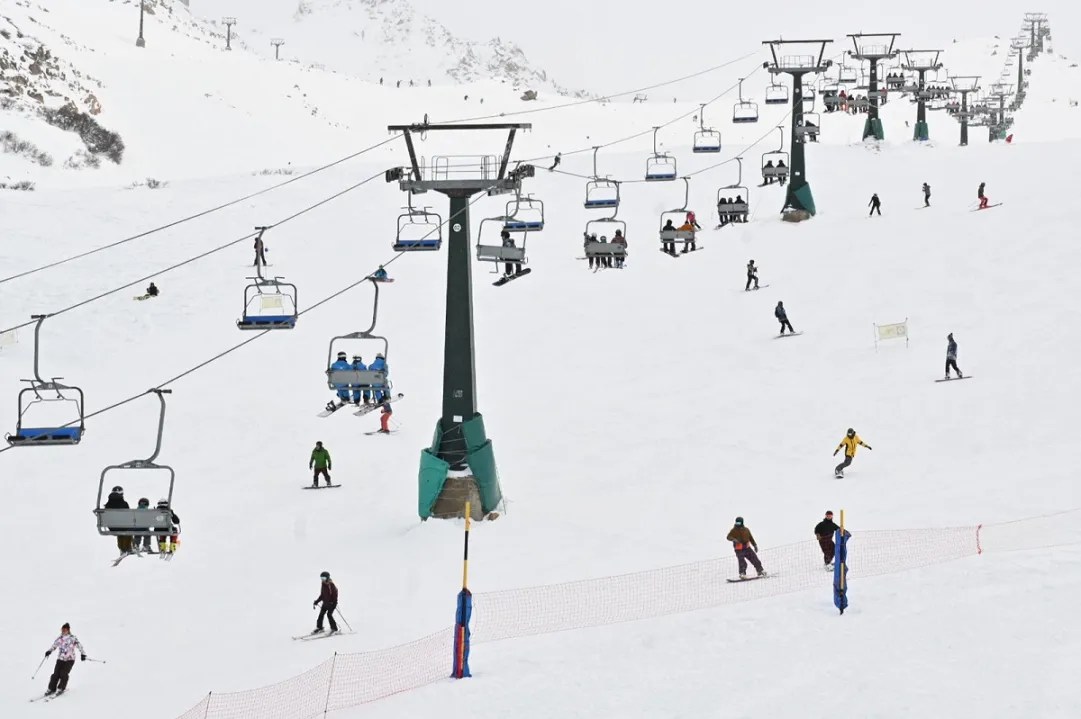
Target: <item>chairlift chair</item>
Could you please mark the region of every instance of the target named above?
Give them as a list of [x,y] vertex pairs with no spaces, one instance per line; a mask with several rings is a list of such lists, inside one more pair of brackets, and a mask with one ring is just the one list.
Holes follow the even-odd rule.
[[530,195],[523,196],[517,195],[514,200],[507,202],[504,229],[510,232],[530,231],[534,232],[544,230],[544,203],[540,200],[534,198]]
[[[79,443],[85,430],[85,409],[84,394],[80,388],[61,383],[62,377],[55,377],[47,381],[42,379],[39,369],[40,345],[40,329],[48,315],[35,315],[31,317],[37,320],[34,337],[34,378],[25,380],[30,386],[19,392],[17,399],[18,416],[14,434],[6,434],[6,440],[12,447],[21,446],[75,445]],[[38,423],[28,425],[23,421],[30,408],[50,403],[74,404],[76,419],[60,425],[53,423],[45,425]]]
[[237,322],[237,327],[242,330],[260,330],[293,329],[299,316],[297,302],[297,286],[291,283],[282,282],[283,277],[263,278],[260,265],[256,265],[257,276],[248,278],[253,282],[245,287],[243,315]]
[[762,154],[761,158],[762,174],[764,182],[768,182],[771,178],[775,178],[779,180],[786,180],[789,174],[790,154],[783,150],[784,138],[784,127],[779,125],[780,139],[779,149],[775,151],[770,151]]
[[682,206],[661,213],[659,227],[659,237],[663,245],[670,244],[674,247],[675,242],[681,242],[685,251],[688,244],[696,241],[696,233],[694,229],[676,229],[668,230],[664,229],[670,219],[674,227],[681,227],[684,223],[688,213],[689,195],[689,178],[684,177],[685,189],[684,202]]
[[813,112],[803,113],[802,123],[794,128],[797,137],[817,140],[821,126],[821,121],[819,113]]
[[858,80],[856,67],[847,65],[844,62],[842,57],[838,70],[838,83],[842,84],[851,85],[855,84]]
[[[522,265],[527,263],[526,246],[528,231],[517,240],[514,240],[514,246],[504,246],[502,240],[498,240],[498,244],[484,244],[485,239],[491,236],[496,228],[502,228],[507,218],[503,217],[492,217],[481,220],[476,248],[478,261],[493,263],[493,273],[499,273],[499,263],[507,263]],[[529,270],[521,270],[521,274],[527,274]]]
[[654,127],[653,140],[653,153],[646,161],[645,181],[674,181],[677,177],[677,164],[675,156],[659,152],[657,145],[657,135],[660,127]]
[[627,233],[627,226],[625,222],[614,217],[589,220],[585,228],[585,238],[597,236],[597,241],[586,240],[584,247],[586,258],[626,257],[627,252],[626,244],[611,242],[617,231],[626,239]]
[[412,193],[408,197],[408,205],[404,208],[406,212],[398,216],[396,238],[393,248],[396,252],[407,251],[436,251],[440,249],[442,240],[442,228],[443,222],[440,214],[430,211],[428,207],[420,208],[414,208],[411,203]]
[[[155,448],[149,459],[134,460],[107,467],[100,473],[96,507],[93,512],[96,516],[98,535],[109,536],[143,537],[168,535],[174,536],[180,532],[180,528],[172,523],[172,500],[175,481],[175,472],[170,466],[155,462],[161,449],[166,406],[164,396],[172,391],[154,388],[149,392],[157,395],[160,403],[160,409]],[[154,470],[168,474],[168,486],[164,497],[167,507],[129,508],[106,508],[103,503],[103,495],[108,496],[107,486],[116,484],[116,472]]]
[[754,123],[758,121],[759,117],[759,111],[758,104],[752,101],[744,100],[742,96],[742,85],[743,79],[739,79],[739,100],[733,107],[733,123]]
[[828,108],[837,109],[840,105],[840,95],[843,91],[847,97],[847,89],[845,85],[839,83],[835,83],[825,87],[822,95],[824,107]]
[[765,91],[765,104],[770,105],[780,105],[789,103],[789,93],[787,85],[779,82],[771,82],[767,87]]
[[706,127],[704,123],[704,114],[705,104],[701,104],[699,116],[700,126],[699,130],[695,132],[693,140],[692,151],[695,153],[719,153],[722,148],[721,133],[714,129]]
[[617,209],[620,202],[619,183],[606,177],[602,178],[599,174],[597,167],[597,158],[600,147],[594,145],[593,162],[593,177],[586,184],[584,205],[585,209],[609,208]]
[[[738,164],[738,177],[736,183],[719,188],[717,194],[717,209],[719,217],[725,215],[738,215],[742,221],[746,223],[749,213],[749,187],[742,185],[742,157],[735,157]],[[733,193],[742,200],[737,202],[731,197]]]

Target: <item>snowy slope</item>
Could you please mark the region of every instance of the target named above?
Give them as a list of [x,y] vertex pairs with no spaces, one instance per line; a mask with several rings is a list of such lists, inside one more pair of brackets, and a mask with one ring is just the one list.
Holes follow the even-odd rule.
[[[478,395],[508,495],[507,516],[474,530],[472,573],[476,592],[602,576],[728,555],[723,536],[735,514],[744,515],[764,548],[807,540],[823,508],[847,507],[854,531],[852,610],[839,621],[824,590],[667,618],[485,645],[474,650],[475,680],[427,688],[339,715],[398,716],[439,705],[450,716],[703,716],[835,716],[827,651],[843,656],[850,688],[843,705],[850,716],[906,717],[937,711],[956,716],[1076,715],[1081,704],[1073,683],[1081,641],[1071,617],[1081,578],[1077,548],[996,554],[873,580],[858,577],[859,530],[955,526],[1015,519],[1079,505],[1071,468],[1079,386],[1068,327],[1078,319],[1067,297],[1079,255],[1071,236],[1069,182],[1034,182],[1073,164],[1081,150],[1063,127],[1039,123],[1040,95],[1075,70],[1049,63],[1046,75],[1034,70],[1030,97],[1016,124],[1018,144],[954,147],[955,124],[935,118],[933,147],[906,143],[907,102],[886,107],[887,142],[875,153],[856,143],[862,118],[825,117],[822,142],[807,151],[819,216],[802,227],[777,222],[781,190],[752,188],[753,223],[704,233],[704,251],[674,261],[654,249],[658,214],[683,202],[680,184],[623,186],[631,254],[626,271],[590,274],[580,260],[582,180],[542,171],[528,188],[546,201],[548,226],[528,243],[533,274],[497,290],[481,265],[474,268]],[[161,461],[177,468],[176,510],[184,520],[183,546],[173,563],[133,558],[112,570],[113,540],[95,536],[91,512],[101,467],[150,452],[156,405],[146,397],[90,420],[82,446],[0,454],[11,512],[0,526],[6,580],[0,603],[0,712],[21,718],[42,682],[26,679],[60,622],[69,621],[101,665],[77,665],[70,696],[48,710],[59,716],[178,715],[206,694],[259,687],[306,671],[336,652],[356,652],[406,642],[449,625],[459,573],[460,525],[415,520],[417,456],[439,411],[443,256],[406,256],[388,266],[398,282],[383,290],[378,328],[390,338],[401,432],[389,438],[363,436],[376,419],[314,416],[328,396],[321,372],[330,335],[367,326],[372,290],[359,287],[304,316],[294,332],[265,337],[174,383]],[[245,339],[235,328],[251,247],[246,243],[157,279],[164,295],[150,303],[132,303],[133,289],[47,321],[42,370],[81,385],[93,411],[159,384]],[[5,194],[6,242],[0,245],[4,277],[266,186],[248,146],[208,132],[222,161],[196,180],[179,143],[160,160],[173,182],[156,194],[103,187]],[[118,249],[0,286],[2,328],[105,291],[276,221],[403,160],[397,144],[290,187]],[[391,257],[393,218],[403,197],[379,179],[267,234],[273,271],[298,284],[302,309],[346,286]],[[604,142],[663,121],[695,106],[614,103],[539,116],[516,158]],[[300,646],[288,638],[310,628],[318,572],[335,574],[355,636]],[[307,454],[317,438],[332,450],[340,491],[305,493]],[[846,426],[855,426],[875,451],[861,452],[843,483],[831,478],[832,450]],[[602,151],[603,174],[640,178],[650,139]],[[0,354],[0,390],[14,396],[32,361],[29,334]],[[705,219],[720,186],[735,180],[731,163],[692,180],[691,205]],[[689,173],[718,161],[689,153],[690,118],[662,136]],[[935,385],[950,330],[961,343],[960,365],[974,380]],[[909,318],[911,345],[873,348],[871,325]],[[770,130],[764,116],[753,128],[718,121],[729,145],[721,159]],[[389,116],[378,116],[351,132],[347,150],[384,138]],[[801,337],[775,341],[775,301],[783,300]],[[753,256],[769,289],[744,295],[742,267]],[[131,497],[160,495],[162,485],[136,477],[120,480]],[[1002,207],[970,213],[979,181]],[[496,198],[475,205],[471,223],[503,211]],[[884,198],[884,218],[863,217],[871,190]],[[590,174],[590,157],[566,156],[564,172]],[[246,69],[212,77],[238,93]],[[330,130],[304,147],[342,151]],[[917,210],[924,180],[934,186],[933,209]],[[772,139],[748,152],[747,180]],[[427,139],[425,153],[472,151]],[[250,144],[272,146],[278,130],[266,128]],[[449,100],[432,111],[457,116]]]

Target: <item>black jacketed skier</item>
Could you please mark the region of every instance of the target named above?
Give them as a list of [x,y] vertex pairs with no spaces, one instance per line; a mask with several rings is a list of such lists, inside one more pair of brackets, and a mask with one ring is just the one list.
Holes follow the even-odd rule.
[[63,623],[61,630],[61,634],[54,642],[50,649],[45,652],[45,657],[49,657],[53,651],[58,651],[58,657],[46,691],[45,695],[61,694],[66,690],[69,679],[70,673],[74,665],[76,654],[83,662],[87,658],[85,650],[75,635],[70,633],[70,623]]
[[[674,255],[676,254],[674,240],[662,239],[662,251]],[[662,233],[670,232],[673,233],[678,229],[674,226],[672,219],[668,219],[662,229]]]
[[553,162],[548,169],[549,171],[553,171],[560,165],[561,161],[561,153],[557,153],[553,160]]
[[[505,261],[505,277],[509,278],[522,272],[522,264],[518,261]],[[515,241],[507,230],[503,230],[501,234],[502,247],[507,248],[516,248]]]
[[869,217],[877,212],[879,216],[881,216],[880,205],[881,207],[881,202],[879,197],[877,193],[873,193],[868,206],[871,208],[869,213]]
[[757,544],[750,530],[745,526],[743,517],[736,517],[734,525],[727,536],[727,540],[732,542],[737,559],[740,579],[745,579],[748,561],[755,569],[759,577],[767,575],[757,555]]
[[[136,536],[132,537],[133,543],[132,549],[136,552],[142,551],[153,552],[151,535],[148,533],[142,536]],[[138,500],[137,507],[141,510],[150,510],[150,503],[148,498],[143,497]],[[149,532],[150,526],[137,528],[137,529]]]
[[948,344],[946,352],[945,375],[945,379],[950,379],[950,374],[951,367],[956,373],[958,378],[963,378],[963,375],[957,364],[957,360],[958,346],[951,332],[947,337]]
[[759,287],[759,282],[757,274],[758,268],[752,258],[747,265],[747,280],[745,288],[745,291],[749,291],[753,281],[753,288],[757,290]]
[[775,308],[775,318],[781,323],[780,332],[781,336],[785,334],[785,329],[794,334],[795,332],[788,318],[782,301],[779,301]]
[[924,198],[924,207],[929,207],[930,205],[929,201],[931,194],[931,189],[928,183],[924,182],[922,186],[922,190]]
[[254,239],[254,257],[253,266],[257,266],[261,265],[265,267],[267,264],[265,256],[265,245],[262,236],[262,232]]
[[325,616],[329,622],[332,634],[338,632],[338,628],[333,616],[338,602],[338,590],[327,571],[320,573],[321,585],[319,597],[313,603],[313,608],[317,607],[322,604],[317,620],[316,629],[311,633],[315,634],[323,632],[323,621]]
[[838,525],[833,522],[833,511],[826,510],[824,519],[814,526],[814,533],[818,541],[824,557],[824,564],[827,568],[833,563],[835,552],[834,533],[839,529]]
[[[124,498],[123,493],[124,489],[120,486],[114,486],[111,491],[104,506],[105,509],[130,509],[130,506]],[[132,536],[116,536],[118,548],[122,555],[132,552]]]
[[853,428],[848,428],[845,436],[838,445],[833,454],[835,456],[843,448],[845,452],[845,458],[843,462],[835,467],[835,475],[839,477],[843,477],[843,470],[851,464],[857,450],[857,446],[864,446],[869,450],[873,450],[871,446],[864,443]]
[[159,290],[156,286],[154,282],[150,282],[150,283],[146,289],[145,295],[147,298],[156,297],[159,295]]
[[332,467],[332,461],[328,450],[324,448],[322,441],[317,441],[315,446],[312,451],[309,463],[309,469],[313,471],[313,480],[312,487],[318,487],[318,482],[321,474],[324,479],[328,487],[331,483],[331,479],[329,475],[329,471]]
[[987,207],[989,200],[985,193],[985,182],[981,182],[978,188],[979,209],[983,209]]

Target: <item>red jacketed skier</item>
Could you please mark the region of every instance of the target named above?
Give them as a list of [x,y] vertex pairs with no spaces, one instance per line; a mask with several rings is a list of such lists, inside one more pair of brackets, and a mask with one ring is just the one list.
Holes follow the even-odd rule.
[[389,434],[390,432],[388,425],[393,414],[393,410],[391,406],[391,401],[389,396],[384,398],[381,410],[380,423],[381,427],[379,431],[380,433]]
[[981,182],[978,189],[979,209],[985,209],[988,205],[989,200],[985,194],[985,182]]

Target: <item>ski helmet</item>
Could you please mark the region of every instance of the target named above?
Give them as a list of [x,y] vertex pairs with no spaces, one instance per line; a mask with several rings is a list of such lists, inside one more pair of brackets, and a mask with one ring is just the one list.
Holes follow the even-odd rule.
[[362,361],[362,356],[358,354],[354,354],[352,358],[354,362],[357,362]]
[[165,509],[169,507],[169,503],[167,499],[161,498],[157,503],[157,508]]
[[385,359],[384,355],[381,353],[379,353],[376,355],[377,359]]
[[336,356],[340,359],[344,359],[347,357],[347,353],[343,351],[339,351]]
[[744,525],[744,520],[742,516],[737,516],[735,519],[735,525],[740,526]]
[[141,508],[149,508],[149,499],[144,497],[138,500],[138,506]]
[[328,580],[330,579],[330,573],[326,571],[322,571],[320,575],[321,579],[325,579]]
[[119,494],[123,494],[124,489],[120,486],[114,486],[111,491],[113,493]]
[[847,436],[851,437],[855,435],[855,431],[852,427],[848,428],[846,432]]

